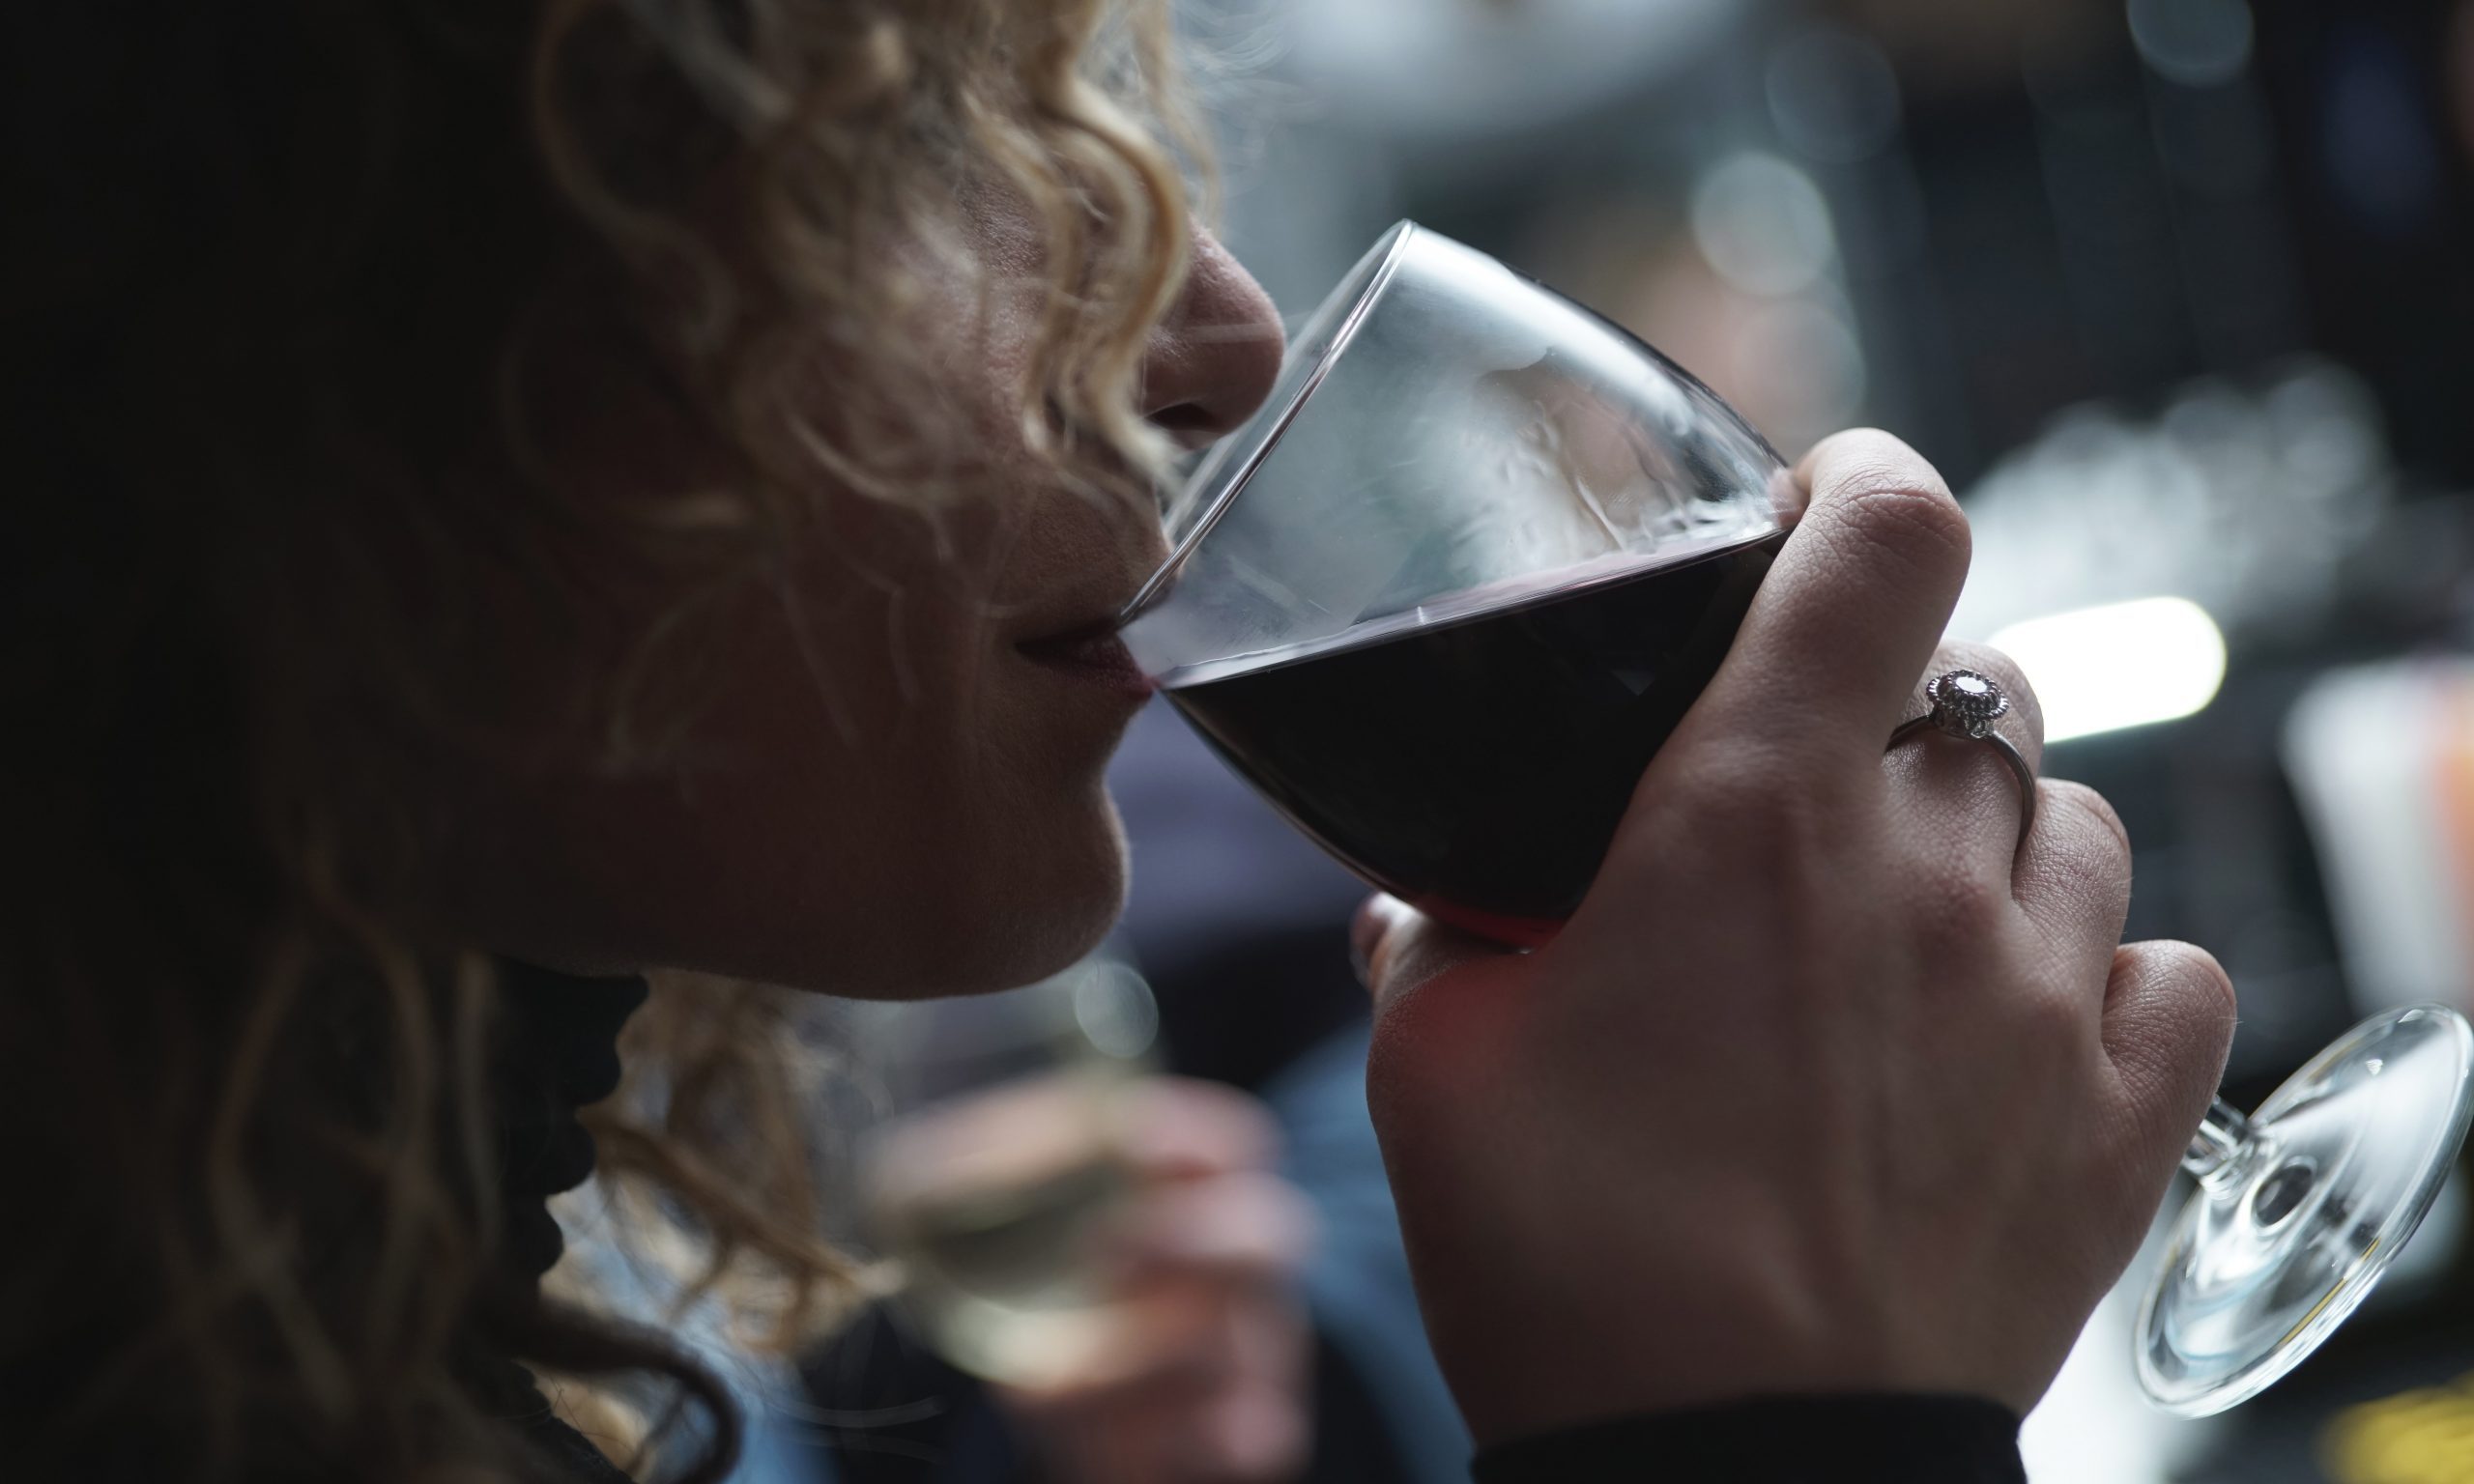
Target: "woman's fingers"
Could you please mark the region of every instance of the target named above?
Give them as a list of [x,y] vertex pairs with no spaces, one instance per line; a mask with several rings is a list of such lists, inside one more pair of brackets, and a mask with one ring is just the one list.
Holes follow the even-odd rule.
[[2187,943],[2162,940],[2124,944],[2116,954],[2103,1011],[2103,1044],[2119,1079],[2131,1120],[2131,1150],[2155,1159],[2161,1167],[2148,1173],[2160,1178],[2170,1173],[2216,1093],[2235,1024],[2235,998],[2229,977],[2209,953]]
[[1030,1433],[1053,1474],[1090,1484],[1269,1484],[1297,1476],[1310,1431],[1309,1333],[1300,1305],[1281,1296],[1265,1301],[1233,1302],[1223,1298],[1200,1310],[1176,1343],[1155,1351],[1145,1364],[1093,1382],[1038,1389],[999,1386],[995,1392],[1019,1426]]
[[1152,1187],[1142,1192],[1108,1234],[1107,1251],[1120,1281],[1130,1287],[1165,1282],[1242,1286],[1283,1282],[1303,1265],[1314,1245],[1318,1225],[1311,1204],[1296,1187],[1271,1173],[1240,1173]]
[[2013,874],[2013,898],[2057,952],[2086,956],[2101,972],[2110,962],[2127,918],[2132,883],[2132,859],[2129,839],[2112,806],[2096,790],[2067,781],[2046,780],[2041,783],[2038,820]]
[[1810,504],[1756,597],[1729,656],[1677,738],[1683,748],[1738,745],[1750,738],[1792,753],[1803,767],[1848,772],[1877,768],[1881,750],[1940,639],[1968,570],[1968,523],[1937,472],[1908,446],[1885,434],[1860,430],[1825,439],[1798,466],[1797,475],[1811,491]]
[[[2029,681],[2009,657],[1987,645],[1945,643],[1910,698],[1911,716],[1926,716],[1934,706],[1927,688],[1938,678],[1962,670],[1991,678],[2009,704],[1990,727],[2016,749],[2031,774],[2024,787],[2018,772],[1991,742],[1948,737],[1930,728],[1911,736],[1884,759],[1891,779],[1888,814],[1907,839],[1913,871],[1942,873],[1954,888],[1997,882],[2037,929],[2062,977],[2085,994],[2091,1025],[2128,910],[2132,864],[2127,836],[2109,803],[2083,785],[2032,777],[2043,756],[2042,708]],[[2032,826],[2023,840],[2019,830],[2032,791]]]
[[1148,1079],[1133,1089],[1119,1126],[1122,1155],[1142,1179],[1164,1181],[1270,1168],[1279,1157],[1280,1132],[1276,1121],[1258,1100],[1233,1087],[1195,1078],[1161,1076]]
[[[1891,816],[1926,847],[1930,857],[1955,868],[2008,882],[2021,856],[2020,830],[2026,799],[2016,771],[1989,741],[1950,738],[1928,727],[1890,751],[1882,764],[1891,776]],[[2043,722],[2040,704],[2023,672],[2005,654],[1979,643],[1943,643],[1910,692],[1904,720],[1927,715],[1934,705],[1925,693],[1934,679],[1958,670],[1982,674],[1999,686],[2009,707],[1990,726],[2020,752],[2032,775],[2042,760]]]

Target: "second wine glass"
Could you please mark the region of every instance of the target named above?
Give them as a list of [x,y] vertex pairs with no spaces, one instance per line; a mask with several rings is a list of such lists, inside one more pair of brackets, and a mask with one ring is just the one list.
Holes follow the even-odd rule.
[[958,1368],[995,1382],[1037,1388],[1091,1381],[1123,1355],[1138,1317],[1112,1288],[1101,1261],[1109,1227],[1136,1187],[1124,1147],[1130,1097],[1149,1072],[1156,1013],[1147,985],[1126,964],[1095,957],[1037,985],[994,995],[869,1007],[860,1026],[865,1065],[882,1083],[884,1113],[859,1144],[862,1194],[872,1241],[899,1266],[899,1305],[935,1350]]

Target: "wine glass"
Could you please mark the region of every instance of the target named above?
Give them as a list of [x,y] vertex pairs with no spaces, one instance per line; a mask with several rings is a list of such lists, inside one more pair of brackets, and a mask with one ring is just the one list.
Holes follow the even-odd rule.
[[2138,1376],[2149,1398],[2166,1411],[2188,1416],[2211,1415],[2254,1397],[2309,1356],[2364,1299],[2431,1209],[2468,1129],[2474,1037],[2463,1014],[2426,1004],[2391,1011],[2355,1026],[2301,1069],[2247,1117],[2217,1099],[2182,1161],[2199,1185],[2174,1222],[2134,1331]]
[[1769,445],[1707,388],[1620,328],[1462,245],[1405,222],[1392,229],[1302,329],[1265,409],[1208,455],[1167,515],[1173,556],[1128,608],[1120,632],[1127,648],[1195,728],[1297,826],[1368,879],[1428,912],[1510,942],[1537,942],[1579,903],[1645,764],[1712,674],[1785,531],[1784,466]]
[[900,1271],[899,1305],[933,1348],[956,1367],[988,1380],[1033,1388],[1095,1380],[1136,1347],[1128,1342],[1141,1315],[1108,1283],[1102,1248],[1136,1182],[1123,1151],[1129,1094],[1149,1071],[1157,1014],[1148,987],[1131,966],[1099,956],[1036,985],[996,995],[867,1007],[858,1030],[868,1068],[881,1079],[885,1113],[858,1140],[860,1186],[870,1236]]
[[[1696,380],[1617,327],[1467,247],[1403,221],[1379,241],[1301,330],[1266,407],[1202,461],[1166,513],[1173,555],[1121,615],[1126,647],[1210,745],[1296,826],[1369,881],[1432,915],[1518,946],[1542,941],[1583,898],[1641,773],[1721,661],[1786,527],[1781,462],[1759,435]],[[2138,1374],[2158,1406],[2193,1416],[2239,1404],[2298,1363],[2357,1305],[2427,1212],[2467,1130],[2474,1033],[2454,1010],[2421,1005],[2375,1017],[2339,1040],[2247,1119],[2219,1100],[2184,1161],[2200,1186],[2177,1222],[2139,1327]]]

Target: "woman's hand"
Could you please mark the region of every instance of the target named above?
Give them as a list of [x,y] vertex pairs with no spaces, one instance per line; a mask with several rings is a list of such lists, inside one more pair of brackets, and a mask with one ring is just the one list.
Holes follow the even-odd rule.
[[1955,665],[1991,672],[2014,699],[2002,730],[2035,760],[2041,732],[2034,698],[1999,655],[1936,644],[1968,568],[1966,521],[1930,467],[1885,435],[1854,432],[1824,442],[1798,471],[1811,499],[1718,676],[1645,776],[1590,897],[1560,936],[1531,955],[1509,954],[1377,898],[1359,924],[1379,1015],[1368,1084],[1430,1331],[1447,1374],[1482,1442],[1594,1417],[1769,1393],[1900,1390],[1986,1394],[2024,1412],[2041,1395],[2094,1304],[2132,1256],[2220,1074],[2234,1014],[2228,980],[2207,954],[2179,943],[2118,944],[2129,894],[2129,849],[2112,811],[2087,788],[2045,782],[2034,833],[2015,859],[2017,782],[1990,747],[1933,735],[1883,756],[1894,725],[1923,710],[1921,681]]
[[1143,1184],[1117,1223],[1106,1256],[1122,1296],[1138,1313],[1136,1332],[1112,1358],[1108,1371],[1039,1391],[999,1387],[999,1401],[1041,1460],[1043,1475],[1085,1484],[1280,1484],[1303,1470],[1311,1435],[1310,1335],[1294,1281],[1311,1244],[1315,1219],[1304,1195],[1273,1173],[1279,1132],[1260,1102],[1226,1086],[1163,1077],[1142,1087],[1127,1123],[1126,1153]]

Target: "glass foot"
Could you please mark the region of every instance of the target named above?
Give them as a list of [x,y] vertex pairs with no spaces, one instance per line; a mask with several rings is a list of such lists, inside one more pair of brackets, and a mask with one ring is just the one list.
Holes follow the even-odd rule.
[[2474,1109],[2474,1029],[2455,1011],[2424,1005],[2379,1015],[2354,1028],[2303,1068],[2253,1113],[2238,1144],[2195,1149],[2190,1166],[2201,1184],[2176,1220],[2136,1328],[2139,1380],[2152,1400],[2167,1412],[2196,1417],[2226,1410],[2254,1396],[2300,1362],[2362,1301],[2427,1213],[2449,1173]]

